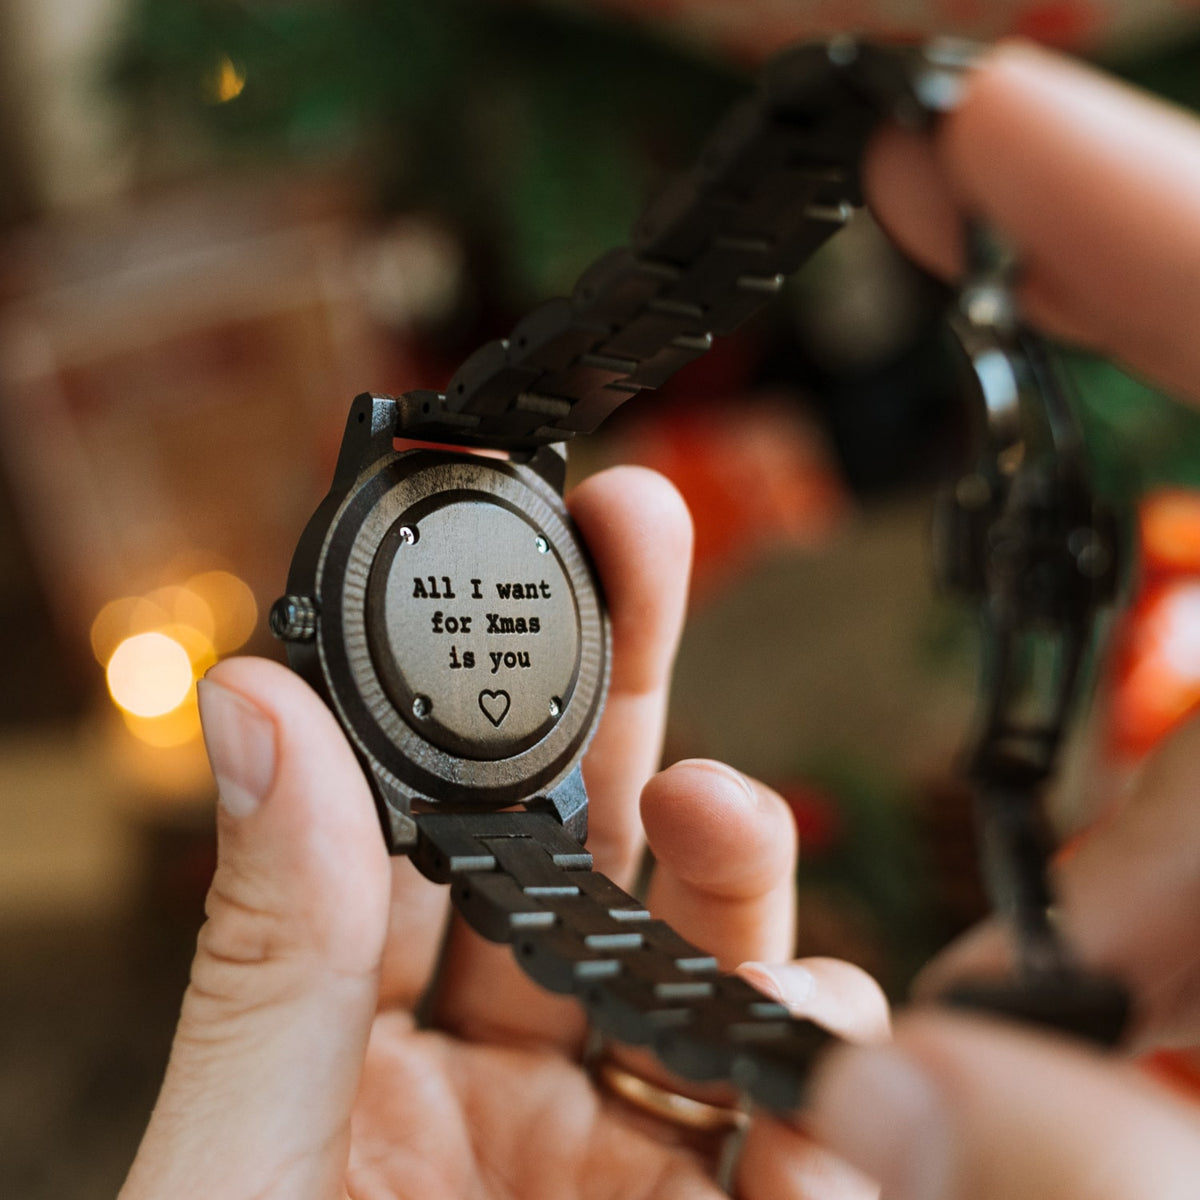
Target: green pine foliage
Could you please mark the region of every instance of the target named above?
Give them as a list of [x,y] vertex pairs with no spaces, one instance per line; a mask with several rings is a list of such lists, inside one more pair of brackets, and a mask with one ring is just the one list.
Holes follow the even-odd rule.
[[[108,77],[127,102],[134,138],[152,139],[165,119],[173,135],[205,141],[215,161],[264,158],[338,161],[363,174],[364,185],[383,211],[415,207],[431,208],[454,220],[470,244],[504,248],[498,270],[501,299],[514,305],[568,288],[582,267],[604,248],[622,243],[645,198],[666,172],[686,162],[717,115],[746,83],[738,73],[628,24],[489,0],[365,0],[343,5],[314,0],[283,4],[252,4],[223,0],[136,0]],[[212,84],[226,59],[245,77],[244,91],[222,104],[215,101]]]

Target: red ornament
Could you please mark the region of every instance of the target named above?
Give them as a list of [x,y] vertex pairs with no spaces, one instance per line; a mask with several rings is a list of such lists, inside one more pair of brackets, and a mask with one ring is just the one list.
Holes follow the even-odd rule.
[[800,782],[783,786],[778,789],[792,811],[799,838],[801,860],[820,857],[838,844],[844,832],[842,817],[835,801],[825,793],[806,783]]
[[1171,489],[1146,496],[1138,510],[1143,569],[1142,579],[1132,603],[1116,628],[1110,671],[1108,748],[1119,761],[1136,761],[1200,706],[1200,495]]
[[1106,20],[1104,12],[1095,4],[1084,0],[1051,0],[1053,1],[1033,4],[1016,14],[1012,32],[1048,45],[1069,48],[1089,43],[1103,30]]

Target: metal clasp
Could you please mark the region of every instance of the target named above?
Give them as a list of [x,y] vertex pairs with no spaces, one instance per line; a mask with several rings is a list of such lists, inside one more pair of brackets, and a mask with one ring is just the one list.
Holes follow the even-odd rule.
[[977,224],[968,233],[968,274],[952,321],[970,368],[980,428],[976,461],[942,499],[939,515],[942,582],[978,602],[982,627],[982,714],[967,758],[967,774],[973,788],[983,865],[994,908],[1011,923],[1017,941],[1018,979],[1013,985],[974,991],[972,1003],[1029,1014],[1031,1004],[1049,1002],[1061,1027],[1112,1031],[1121,1010],[1119,989],[1092,986],[1073,965],[1052,921],[1048,871],[1052,842],[1045,827],[1041,798],[1077,703],[1097,610],[1117,591],[1116,521],[1095,501],[1088,478],[1082,437],[1065,389],[1043,342],[1019,322],[1014,294],[1016,256],[998,237]]

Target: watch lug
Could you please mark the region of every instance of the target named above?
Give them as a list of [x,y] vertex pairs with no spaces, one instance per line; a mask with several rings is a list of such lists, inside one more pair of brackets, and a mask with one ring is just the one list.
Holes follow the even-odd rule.
[[582,844],[586,842],[588,827],[588,800],[582,774],[581,766],[577,764],[561,783],[544,796],[527,803],[526,808],[530,811],[551,811],[568,833]]
[[351,405],[334,474],[334,487],[352,485],[365,468],[393,450],[397,421],[397,401],[390,397],[364,393],[356,397]]
[[557,442],[538,447],[525,464],[543,479],[558,495],[562,495],[565,488],[567,460],[567,442]]
[[406,855],[417,845],[417,826],[411,814],[412,793],[400,786],[396,780],[372,767],[370,771],[388,850],[391,855]]

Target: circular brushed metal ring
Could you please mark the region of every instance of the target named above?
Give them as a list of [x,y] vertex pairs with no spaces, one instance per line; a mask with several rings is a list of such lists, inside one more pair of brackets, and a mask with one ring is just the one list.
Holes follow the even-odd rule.
[[[576,761],[594,726],[608,680],[608,626],[592,569],[562,502],[550,487],[498,459],[418,451],[393,457],[359,488],[332,521],[318,562],[317,581],[321,618],[317,646],[330,697],[363,754],[433,804],[448,802],[476,807],[503,807],[554,785]],[[566,607],[577,626],[571,642],[578,647],[571,675],[546,702],[548,718],[544,735],[514,740],[506,753],[490,758],[460,752],[452,735],[431,739],[421,730],[421,711],[397,705],[398,688],[383,677],[380,645],[371,638],[371,580],[379,549],[389,533],[432,504],[490,505],[512,515],[515,523],[544,537],[555,565],[552,577],[569,585],[571,595]],[[477,673],[486,680],[486,666]]]

